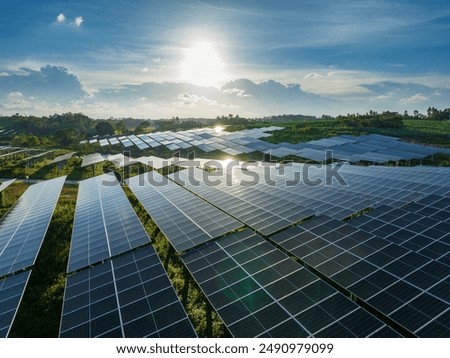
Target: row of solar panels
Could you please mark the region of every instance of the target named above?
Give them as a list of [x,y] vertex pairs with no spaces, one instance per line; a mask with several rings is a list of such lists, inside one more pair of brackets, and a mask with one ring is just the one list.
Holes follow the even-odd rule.
[[212,128],[205,128],[176,132],[169,131],[144,134],[105,138],[99,139],[95,138],[88,141],[91,144],[98,143],[101,147],[120,144],[126,148],[134,146],[142,150],[164,146],[169,150],[174,151],[196,147],[205,152],[210,152],[218,150],[231,155],[238,155],[244,153],[249,153],[258,150],[273,148],[271,144],[260,140],[260,138],[272,136],[268,132],[283,129],[282,127],[273,127],[259,128],[230,133],[223,131],[217,131]]
[[[398,138],[374,134],[360,136],[356,137],[348,135],[342,135],[298,144],[285,143],[273,144],[259,139],[272,135],[266,132],[283,129],[282,127],[268,127],[229,133],[224,131],[217,132],[210,128],[176,132],[163,132],[107,138],[99,140],[100,146],[122,144],[125,148],[136,146],[140,149],[156,148],[164,145],[170,150],[174,151],[195,147],[205,152],[218,150],[231,155],[236,155],[258,151],[280,158],[288,156],[295,156],[318,162],[324,162],[332,157],[343,161],[356,162],[365,161],[375,163],[382,163],[393,161],[420,159],[439,153],[450,154],[450,150],[444,148],[434,147],[402,142]],[[96,143],[98,139],[92,139],[91,143]]]
[[331,158],[354,163],[364,161],[374,163],[385,163],[391,161],[396,162],[402,160],[421,159],[439,153],[450,154],[450,149],[403,142],[399,140],[399,138],[375,134],[359,136],[342,135],[303,143],[292,144],[288,143],[281,143],[271,148],[264,150],[264,152],[278,158],[282,158],[288,156],[295,156],[300,157],[318,162],[322,162]]
[[0,221],[0,337],[6,337],[9,332],[34,264],[46,233],[51,218],[65,180],[65,176],[30,186],[13,207]]

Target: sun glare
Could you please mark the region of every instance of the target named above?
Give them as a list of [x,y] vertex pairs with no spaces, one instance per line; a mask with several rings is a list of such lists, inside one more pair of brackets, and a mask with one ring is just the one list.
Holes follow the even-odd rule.
[[221,126],[217,125],[214,127],[214,131],[217,133],[220,133],[225,129]]
[[199,42],[185,50],[185,59],[182,65],[182,77],[184,81],[202,86],[217,86],[225,77],[222,60],[215,49],[210,43],[204,42]]

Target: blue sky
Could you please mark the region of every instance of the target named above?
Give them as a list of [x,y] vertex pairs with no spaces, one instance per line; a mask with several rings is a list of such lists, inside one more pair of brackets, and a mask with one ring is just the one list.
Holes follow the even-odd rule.
[[370,110],[425,111],[429,105],[443,109],[450,106],[450,5],[449,1],[324,0],[260,1],[190,1],[98,0],[48,1],[16,0],[3,4],[0,16],[0,114],[20,113],[45,115],[70,111],[83,113],[100,118],[129,116],[151,118],[190,117],[211,117],[231,113],[252,117],[286,113],[331,114],[365,112]]

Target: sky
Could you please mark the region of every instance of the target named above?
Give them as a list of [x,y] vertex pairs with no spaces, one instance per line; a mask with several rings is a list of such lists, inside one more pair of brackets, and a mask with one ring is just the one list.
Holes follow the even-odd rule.
[[304,0],[231,0],[227,1],[197,0],[86,0],[58,1],[17,0],[3,2],[0,14],[0,114],[49,115],[54,113],[81,112],[94,118],[125,117],[147,118],[196,117],[213,118],[221,115],[238,114],[242,117],[260,117],[281,114],[335,115],[370,111],[425,112],[430,105],[441,109],[450,107],[450,2],[446,0]]

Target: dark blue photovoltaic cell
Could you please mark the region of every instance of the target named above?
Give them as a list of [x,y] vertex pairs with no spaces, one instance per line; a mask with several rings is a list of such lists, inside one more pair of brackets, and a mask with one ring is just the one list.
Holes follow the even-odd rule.
[[0,277],[31,266],[34,264],[44,238],[66,177],[58,178],[31,185],[12,208],[0,221]]
[[181,252],[234,230],[242,226],[242,224],[227,214],[214,207],[185,189],[164,177],[157,172],[153,171],[145,174],[128,179],[128,184],[135,195],[177,251]]
[[67,279],[60,330],[60,337],[117,337],[130,338],[151,337],[158,338],[196,337],[196,334],[176,293],[155,251],[150,245],[114,258],[109,261],[76,273]]
[[81,181],[78,194],[69,260],[67,272],[75,271],[149,242],[149,238],[114,174],[105,174],[96,177]]
[[[357,228],[327,217],[321,217],[311,220],[300,226],[289,229],[270,238],[277,244],[316,269],[363,301],[391,319],[414,335],[433,336],[432,330],[439,327],[439,332],[435,331],[434,336],[450,336],[450,325],[444,321],[437,323],[437,319],[450,309],[449,295],[445,293],[450,287],[444,280],[450,275],[450,267],[421,254],[421,250],[413,252],[400,245],[393,243],[374,234],[374,225],[371,233],[359,229],[363,226],[367,228],[366,222]],[[383,218],[387,219],[388,211],[384,209]],[[408,222],[417,222],[418,216]],[[394,214],[390,220],[397,220]],[[380,215],[377,220],[382,223]],[[378,215],[375,210],[373,215]]]
[[318,337],[338,321],[344,328],[335,335],[341,337],[364,337],[374,333],[383,328],[393,336],[398,335],[380,321],[273,246],[248,229],[241,232],[232,234],[184,255],[182,259],[196,281],[231,333],[235,337]]
[[[314,215],[315,211],[308,208],[300,204],[293,202],[289,199],[290,195],[283,195],[283,192],[276,186],[267,186],[261,188],[262,177],[259,183],[254,182],[252,185],[240,185],[239,182],[232,185],[231,174],[226,172],[226,168],[222,171],[210,174],[198,168],[194,168],[193,170],[177,172],[168,176],[173,180],[217,207],[246,224],[260,233],[264,235],[270,235],[297,222]],[[243,183],[250,178],[247,177],[241,178]],[[215,183],[212,186],[209,182]]]
[[31,271],[26,271],[0,280],[0,338],[4,338],[7,337],[23,295]]

